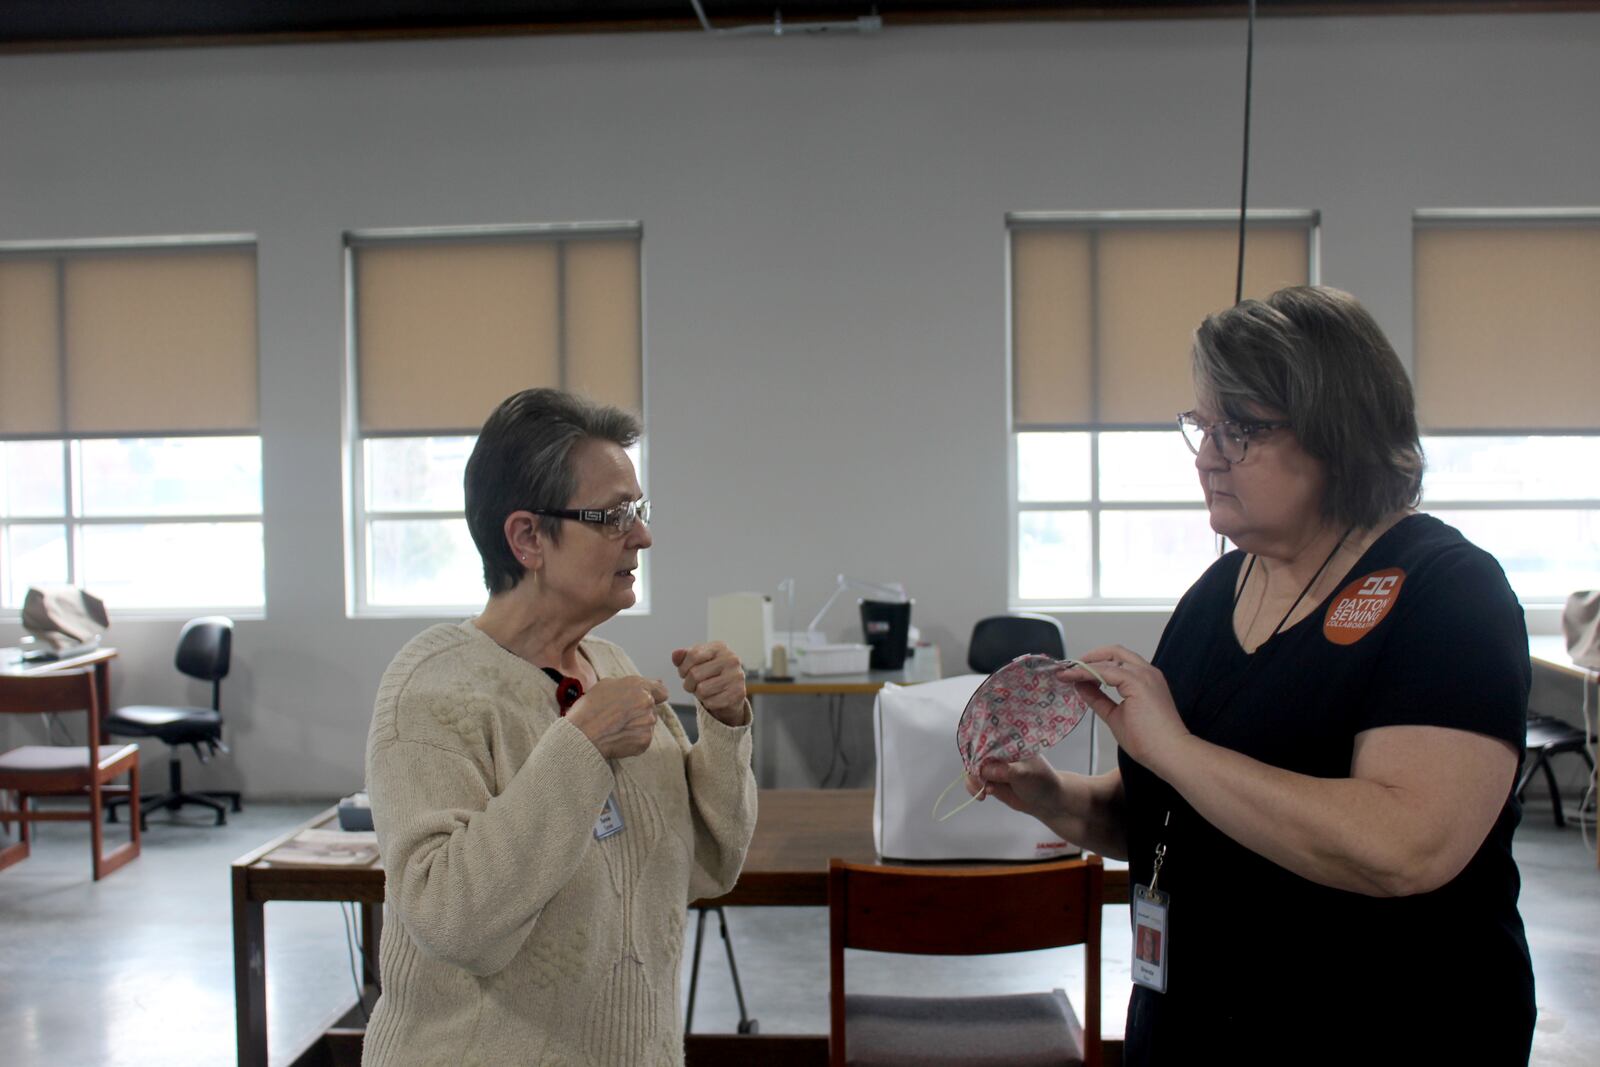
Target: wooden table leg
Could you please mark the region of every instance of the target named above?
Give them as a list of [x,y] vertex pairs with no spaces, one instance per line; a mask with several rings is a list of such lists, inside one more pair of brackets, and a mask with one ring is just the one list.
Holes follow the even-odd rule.
[[[110,687],[109,675],[110,667],[110,660],[104,660],[94,664],[98,718],[100,726],[103,732],[108,717],[111,712]],[[137,797],[132,802],[137,806]]]
[[379,961],[383,919],[382,913],[383,903],[361,902],[361,928],[363,961],[366,969],[363,985],[371,985],[381,993]]
[[268,1067],[264,923],[264,901],[248,899],[245,870],[236,866],[233,871],[233,930],[234,974],[236,1000],[237,1062],[240,1067]]

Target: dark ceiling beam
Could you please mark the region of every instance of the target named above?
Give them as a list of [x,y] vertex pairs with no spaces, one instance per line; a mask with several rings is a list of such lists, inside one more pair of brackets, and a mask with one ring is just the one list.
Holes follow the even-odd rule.
[[[5,0],[0,3],[0,54],[9,53],[346,42],[583,33],[704,32],[688,0],[272,0],[143,0],[90,4],[42,0]],[[1044,21],[1241,18],[1248,5],[1224,0],[998,0],[860,0],[701,0],[714,28],[771,24],[778,10],[790,32],[799,32],[807,22],[848,22],[876,12],[886,30],[896,26]],[[1567,13],[1600,11],[1600,0],[1319,0],[1260,0],[1261,17],[1295,17]]]

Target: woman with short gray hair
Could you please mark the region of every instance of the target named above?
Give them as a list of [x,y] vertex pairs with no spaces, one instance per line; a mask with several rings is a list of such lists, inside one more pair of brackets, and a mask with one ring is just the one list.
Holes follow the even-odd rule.
[[380,684],[369,740],[366,775],[386,878],[386,925],[381,951],[382,992],[365,1037],[363,1064],[568,1064],[676,1067],[684,1062],[677,989],[686,904],[727,892],[737,879],[757,816],[748,706],[741,662],[721,643],[694,644],[672,652],[671,663],[698,705],[699,739],[691,746],[658,679],[642,676],[624,651],[590,631],[633,603],[639,555],[652,544],[649,511],[627,451],[641,433],[634,416],[556,390],[532,388],[508,398],[486,421],[465,471],[467,525],[482,558],[489,601],[476,619],[431,627],[399,651]]
[[1130,863],[1136,940],[1124,1063],[1153,1065],[1216,1058],[1248,1063],[1526,1063],[1535,1014],[1531,965],[1517,905],[1519,879],[1510,844],[1521,811],[1512,788],[1522,748],[1530,668],[1522,612],[1497,562],[1440,521],[1417,512],[1423,465],[1410,385],[1395,353],[1371,317],[1348,293],[1296,286],[1211,316],[1198,329],[1193,352],[1197,407],[1178,418],[1197,468],[1213,530],[1235,544],[1181,599],[1150,661],[1119,645],[1093,649],[1081,658],[1095,670],[1064,670],[1119,741],[1119,768],[1096,778],[1057,773],[1041,759],[983,766],[968,788],[1035,815],[1064,837]]

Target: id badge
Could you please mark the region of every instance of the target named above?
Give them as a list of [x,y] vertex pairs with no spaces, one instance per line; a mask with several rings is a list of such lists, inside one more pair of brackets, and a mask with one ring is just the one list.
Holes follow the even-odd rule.
[[1159,992],[1165,992],[1167,980],[1169,894],[1140,885],[1135,885],[1131,911],[1133,927],[1133,952],[1131,962],[1132,979],[1134,983]]
[[624,822],[613,793],[608,798],[595,823],[593,833],[596,840],[604,840],[624,830]]

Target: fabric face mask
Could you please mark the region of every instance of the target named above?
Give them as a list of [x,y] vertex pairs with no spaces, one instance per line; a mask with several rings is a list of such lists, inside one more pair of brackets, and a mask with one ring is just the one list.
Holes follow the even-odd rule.
[[1059,743],[1092,711],[1074,685],[1057,679],[1057,672],[1065,667],[1080,667],[1105,684],[1097,672],[1076,660],[1057,660],[1043,654],[1026,654],[1015,659],[987,678],[971,696],[959,721],[956,738],[964,770],[938,797],[933,808],[938,822],[950,817],[976,800],[978,793],[940,817],[938,807],[950,789],[964,781],[967,774],[975,775],[986,759],[1012,763],[1028,758]]

